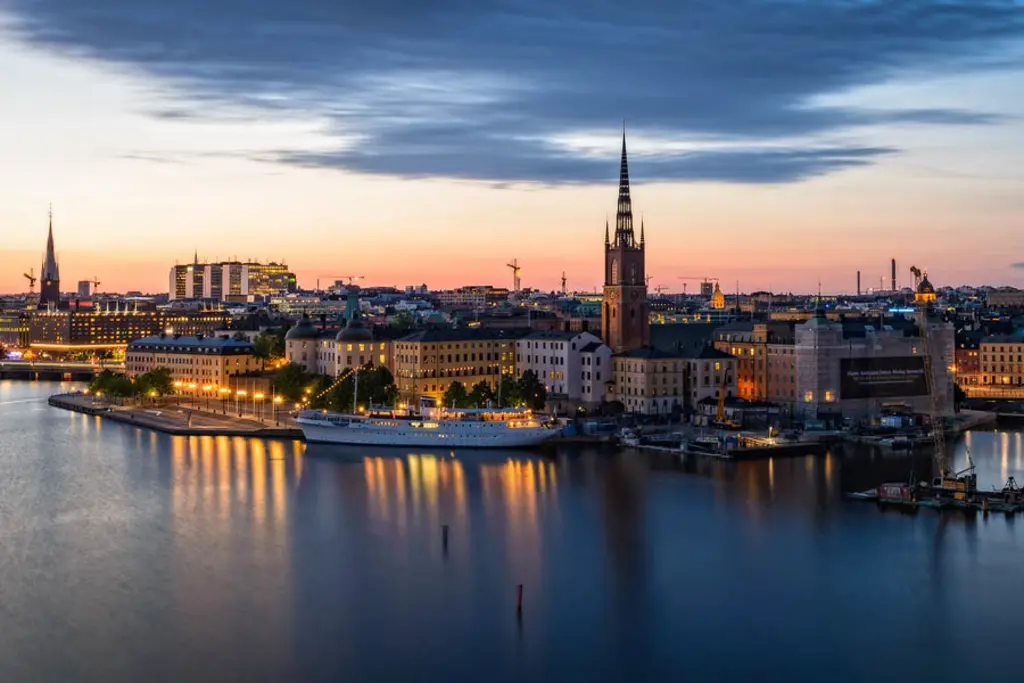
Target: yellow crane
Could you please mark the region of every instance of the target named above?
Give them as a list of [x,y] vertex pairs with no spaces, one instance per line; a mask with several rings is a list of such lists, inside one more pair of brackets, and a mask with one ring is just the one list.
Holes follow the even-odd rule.
[[521,289],[521,282],[520,278],[521,268],[516,257],[510,263],[506,264],[513,272],[513,291],[518,293]]
[[38,278],[34,276],[34,269],[30,269],[29,273],[24,273],[23,276],[25,278],[29,281],[30,285],[30,294],[34,293],[34,286],[38,279]]

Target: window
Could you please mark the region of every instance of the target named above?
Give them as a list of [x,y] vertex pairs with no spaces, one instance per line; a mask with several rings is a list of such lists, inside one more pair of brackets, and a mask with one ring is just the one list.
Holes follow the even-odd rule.
[[804,396],[804,400],[805,402],[809,402],[813,401],[813,392],[811,391],[807,391]]
[[832,391],[828,389],[825,393],[825,400],[826,402],[830,402],[834,401],[834,395]]

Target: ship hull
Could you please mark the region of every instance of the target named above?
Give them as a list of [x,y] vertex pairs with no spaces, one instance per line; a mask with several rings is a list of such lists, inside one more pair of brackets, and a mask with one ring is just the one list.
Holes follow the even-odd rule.
[[361,425],[321,425],[298,421],[307,442],[326,444],[439,448],[528,448],[538,446],[557,434],[556,430],[543,427],[507,428],[498,430],[448,429],[379,428]]

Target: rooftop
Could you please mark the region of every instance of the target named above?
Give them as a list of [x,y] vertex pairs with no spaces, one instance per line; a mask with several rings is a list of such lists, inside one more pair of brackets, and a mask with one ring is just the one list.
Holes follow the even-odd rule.
[[478,327],[480,328],[430,328],[418,331],[400,338],[396,341],[405,342],[423,342],[427,343],[440,342],[446,342],[496,340],[508,340],[512,341],[521,338],[531,331],[527,329]]
[[663,351],[653,347],[644,347],[616,354],[613,356],[616,358],[651,359],[677,359],[681,357],[680,354]]
[[236,349],[252,350],[253,346],[248,340],[217,337],[180,336],[172,335],[162,335],[143,338],[130,342],[129,349],[134,349],[150,347],[172,347],[191,350],[199,350],[208,349],[213,350]]

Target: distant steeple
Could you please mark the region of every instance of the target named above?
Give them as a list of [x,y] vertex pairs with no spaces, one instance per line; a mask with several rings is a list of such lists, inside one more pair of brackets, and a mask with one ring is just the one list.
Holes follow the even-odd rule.
[[645,243],[644,225],[644,221],[642,216],[641,225],[640,242],[640,246],[643,247]]
[[55,253],[53,231],[52,204],[48,212],[48,235],[45,255],[40,274],[40,304],[52,303],[56,305],[60,301],[59,270]]
[[609,222],[606,216],[606,229],[605,240],[606,246],[610,246],[610,241]]
[[625,125],[623,121],[622,147],[621,154],[619,188],[616,221],[615,246],[636,247],[634,231],[629,182],[628,166],[625,131]]
[[194,256],[194,264],[197,265],[199,264],[198,257],[198,253],[197,249],[195,249]]

